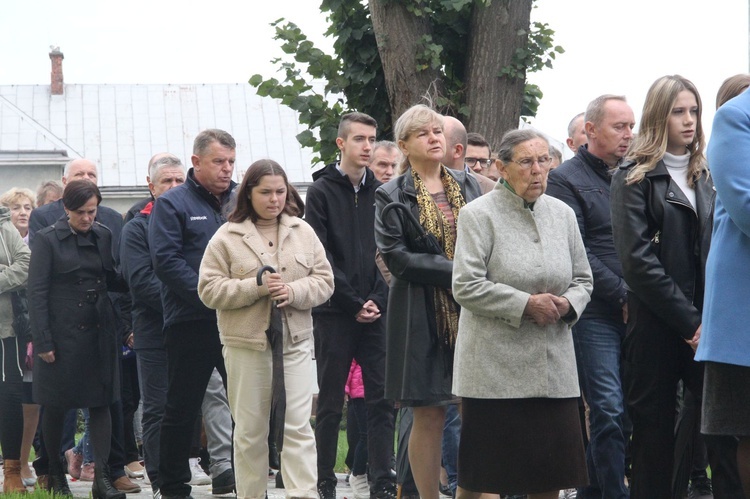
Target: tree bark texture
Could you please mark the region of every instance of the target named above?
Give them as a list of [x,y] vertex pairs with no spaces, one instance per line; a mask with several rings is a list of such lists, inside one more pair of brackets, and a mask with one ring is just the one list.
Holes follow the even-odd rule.
[[[501,68],[510,65],[517,49],[525,47],[530,26],[530,15],[533,0],[494,0],[486,7],[475,5],[472,13],[469,46],[465,74],[466,103],[471,113],[465,124],[468,131],[483,134],[494,150],[505,132],[509,130],[518,128],[525,87],[525,73],[519,78],[512,78],[500,75]],[[518,34],[522,29],[524,34]]]
[[406,9],[401,1],[369,0],[370,12],[382,65],[394,123],[403,112],[413,105],[419,103],[424,95],[428,93],[441,92],[442,84],[439,72],[431,68],[417,72],[417,53],[421,37],[431,33],[431,26],[428,18],[415,16]]

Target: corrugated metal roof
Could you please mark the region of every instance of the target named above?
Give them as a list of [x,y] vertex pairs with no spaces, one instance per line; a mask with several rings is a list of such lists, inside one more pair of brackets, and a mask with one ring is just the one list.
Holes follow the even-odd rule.
[[259,97],[249,84],[171,84],[119,85],[65,84],[63,95],[51,95],[49,85],[0,85],[0,151],[67,151],[69,157],[85,157],[97,162],[100,170],[100,185],[110,187],[145,185],[148,161],[154,153],[166,151],[175,154],[189,167],[194,137],[205,128],[221,128],[232,134],[237,142],[237,159],[235,176],[238,180],[253,161],[264,158],[274,159],[284,167],[292,183],[311,182],[312,150],[300,148],[295,136],[302,131],[296,112],[272,99]]

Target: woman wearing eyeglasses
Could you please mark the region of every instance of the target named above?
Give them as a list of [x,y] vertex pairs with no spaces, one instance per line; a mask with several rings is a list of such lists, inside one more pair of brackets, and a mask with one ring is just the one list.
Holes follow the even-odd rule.
[[454,263],[452,295],[462,307],[455,356],[453,392],[462,397],[462,425],[458,464],[458,498],[475,498],[484,492],[504,495],[527,494],[529,498],[557,498],[559,490],[587,484],[587,474],[578,411],[579,388],[571,328],[589,301],[594,281],[573,211],[561,201],[544,195],[551,160],[548,141],[534,130],[514,130],[506,133],[499,148],[501,181],[492,192],[467,205],[461,213]]

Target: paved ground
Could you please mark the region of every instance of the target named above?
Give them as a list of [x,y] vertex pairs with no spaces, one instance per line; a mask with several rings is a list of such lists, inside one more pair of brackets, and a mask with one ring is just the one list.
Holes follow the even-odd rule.
[[[68,476],[71,490],[75,498],[83,498],[90,497],[91,489],[91,482],[72,481]],[[211,485],[193,486],[191,495],[195,498],[211,498],[215,497],[219,498],[230,499],[237,496],[233,495],[213,496],[211,493]],[[351,489],[347,483],[345,474],[337,474],[338,479],[337,494],[337,499],[352,499]],[[127,499],[152,499],[152,490],[150,485],[144,483],[143,479],[135,480],[141,486],[142,490],[140,493],[132,494],[128,494]],[[275,478],[269,478],[268,485],[268,495],[269,499],[282,499],[286,498],[284,489],[276,489]]]

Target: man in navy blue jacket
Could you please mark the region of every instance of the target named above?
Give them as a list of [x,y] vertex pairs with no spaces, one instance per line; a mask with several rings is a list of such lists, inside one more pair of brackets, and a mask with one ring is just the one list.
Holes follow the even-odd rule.
[[[143,409],[143,453],[147,475],[152,483],[157,481],[160,427],[167,392],[167,362],[163,331],[163,311],[161,301],[161,284],[153,271],[147,237],[149,215],[153,206],[153,199],[123,227],[120,252],[122,273],[129,286],[133,304],[132,312],[134,341]],[[169,154],[157,154],[149,163],[149,187],[154,199],[185,181],[185,170],[180,160]]]
[[[148,237],[153,268],[161,283],[161,295],[164,317],[164,331],[168,362],[168,386],[166,407],[161,429],[158,484],[162,497],[189,497],[191,492],[189,460],[193,430],[210,377],[215,368],[226,378],[215,311],[208,308],[202,303],[197,294],[198,272],[205,248],[216,230],[225,222],[236,183],[232,179],[237,147],[232,136],[223,130],[210,129],[203,131],[196,137],[186,182],[164,193],[154,205],[150,218]],[[230,493],[234,488],[234,476],[230,468],[222,485],[214,481],[213,494]]]
[[573,335],[579,378],[584,397],[590,408],[590,442],[586,452],[590,485],[579,492],[578,498],[624,499],[629,496],[624,481],[626,443],[629,439],[621,378],[621,342],[624,337],[627,318],[627,295],[620,262],[615,251],[610,210],[610,186],[612,173],[627,151],[633,136],[634,114],[623,96],[604,95],[590,102],[585,113],[585,129],[589,144],[580,146],[576,156],[550,172],[546,193],[563,201],[573,209],[576,215],[594,278],[594,288],[591,300],[573,330]]

